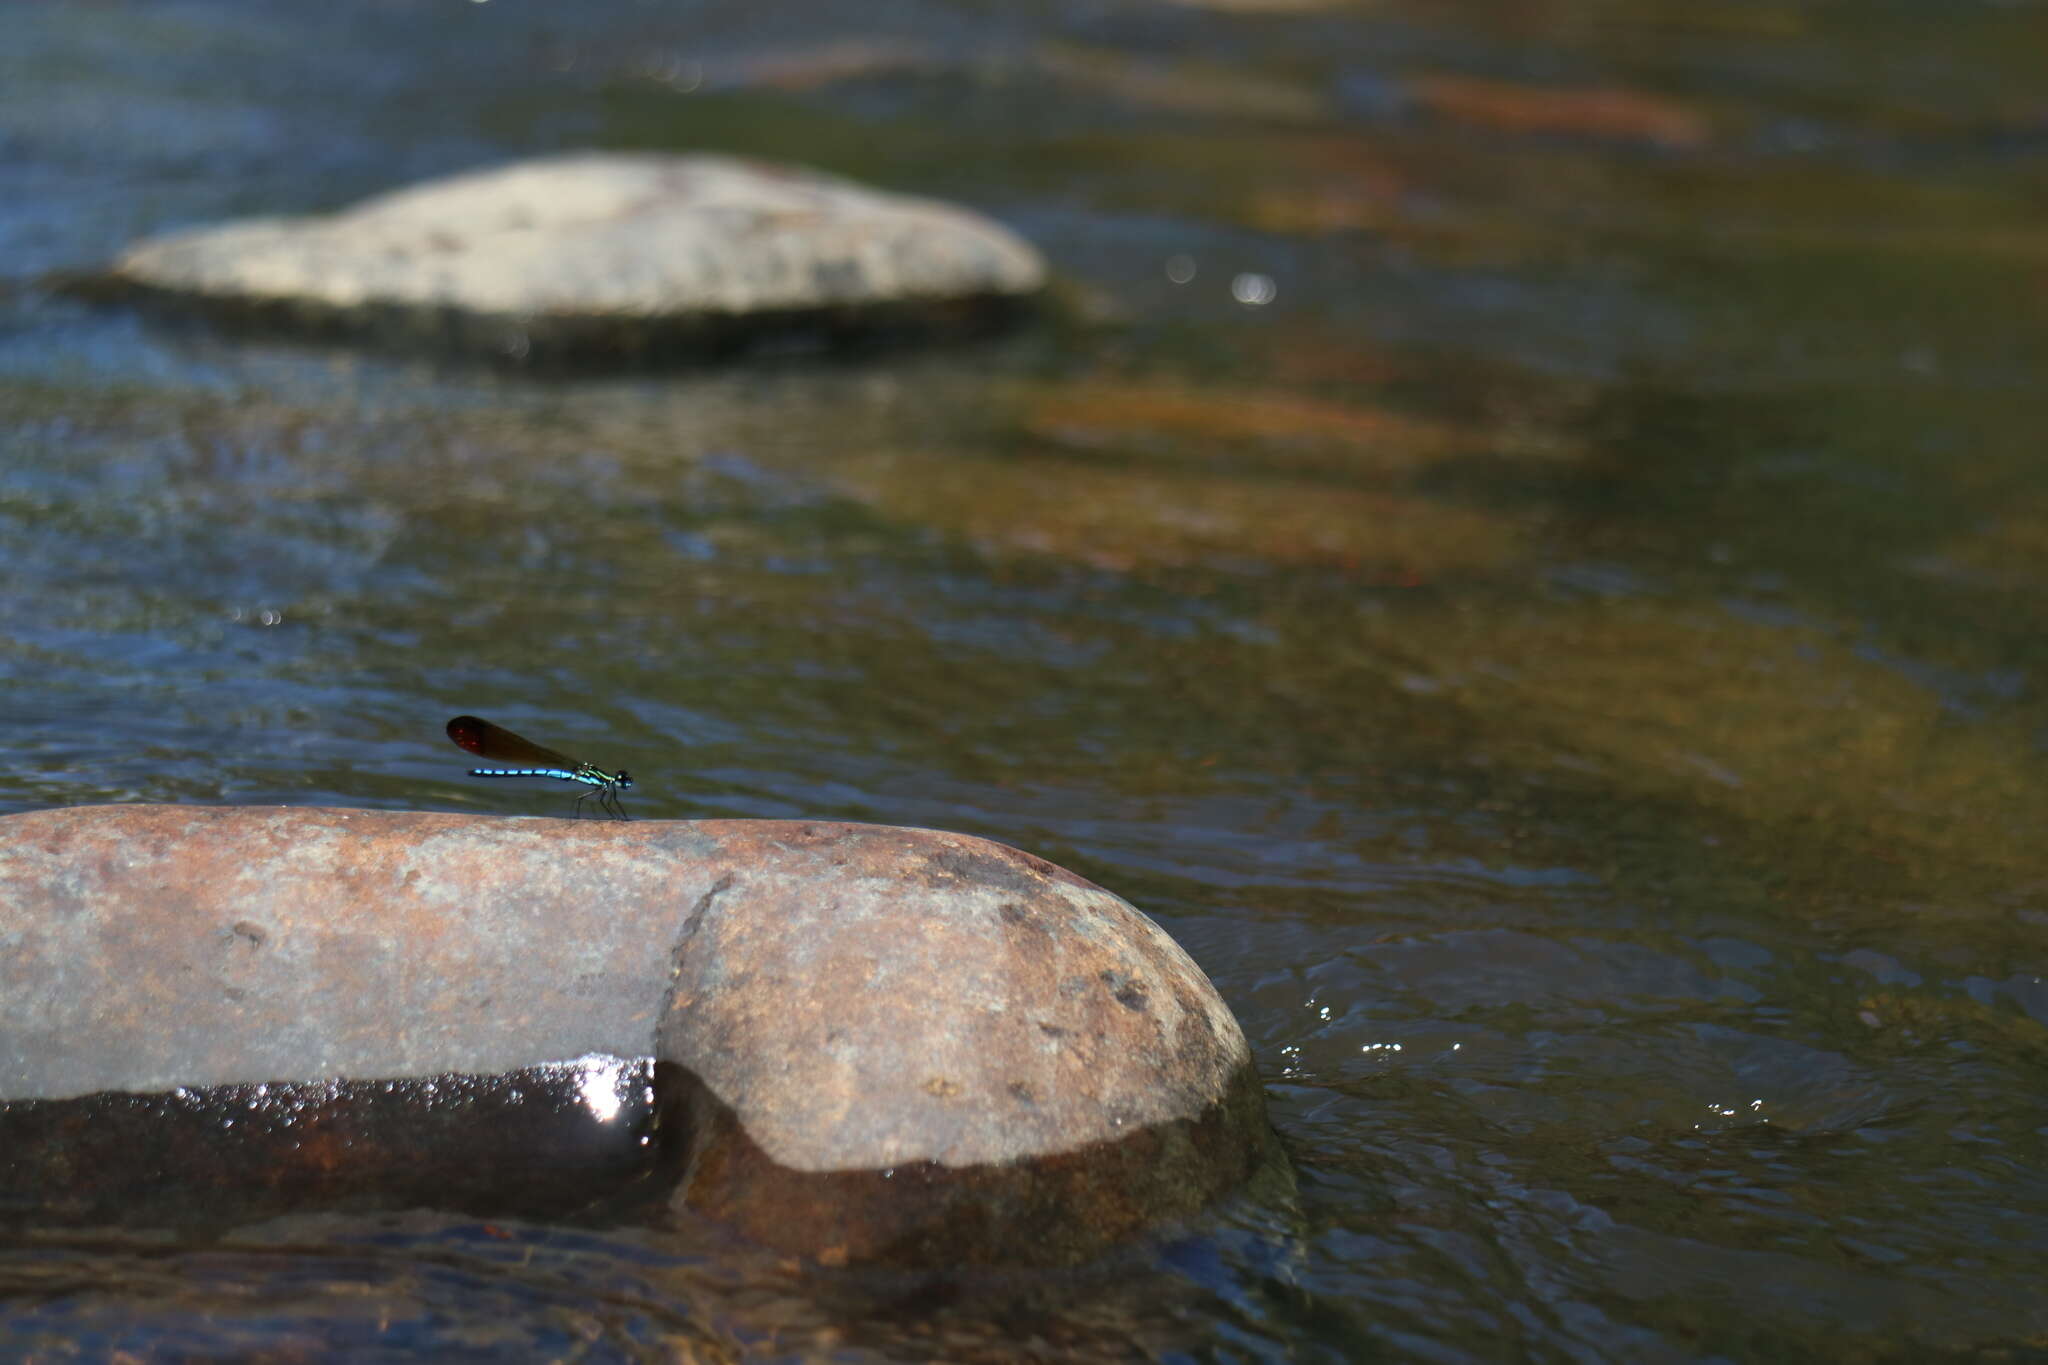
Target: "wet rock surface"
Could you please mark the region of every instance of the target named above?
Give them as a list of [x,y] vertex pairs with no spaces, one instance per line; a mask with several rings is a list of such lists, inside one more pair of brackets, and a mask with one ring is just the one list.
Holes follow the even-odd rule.
[[153,1094],[112,1092],[60,1100],[0,1101],[0,1235],[58,1228],[171,1229],[195,1237],[289,1214],[431,1208],[480,1216],[586,1220],[629,1216],[642,1205],[659,1206],[667,1170],[654,1142],[650,1065],[594,1056],[487,1077],[448,1075],[379,1081],[341,1080],[184,1088]]
[[[14,1137],[7,1197],[17,1213],[65,1178],[57,1152],[84,1130],[67,1104],[106,1105],[105,1093],[215,1088],[196,1105],[170,1104],[160,1164],[168,1173],[197,1133],[252,1094],[251,1115],[296,1153],[278,1182],[290,1193],[361,1192],[360,1171],[389,1153],[350,1113],[349,1083],[511,1072],[586,1054],[654,1059],[657,1120],[617,1130],[648,1136],[647,1168],[684,1172],[672,1199],[770,1244],[833,1262],[1074,1261],[1162,1220],[1187,1215],[1247,1179],[1271,1153],[1260,1091],[1240,1029],[1199,969],[1156,925],[1104,890],[1015,848],[937,831],[809,822],[595,822],[304,809],[101,807],[19,814],[0,828],[0,1116]],[[236,1158],[268,1169],[263,1140]],[[642,1179],[639,1156],[604,1158]]]
[[545,158],[401,189],[328,216],[243,220],[165,234],[133,245],[102,275],[75,281],[86,293],[139,299],[233,323],[485,352],[515,360],[581,361],[726,352],[758,344],[826,346],[984,331],[1009,319],[1046,278],[1042,260],[1023,240],[977,213],[935,201],[890,194],[806,169],[718,156],[584,153]]

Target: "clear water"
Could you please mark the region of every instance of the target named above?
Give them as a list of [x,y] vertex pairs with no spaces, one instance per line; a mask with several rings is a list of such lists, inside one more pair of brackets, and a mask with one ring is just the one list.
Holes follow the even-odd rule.
[[[8,6],[0,72],[0,810],[100,801],[276,802],[529,812],[555,796],[467,781],[440,723],[470,710],[634,776],[638,816],[815,816],[942,826],[1004,838],[1083,872],[1150,911],[1202,962],[1246,1026],[1301,1185],[1296,1206],[1257,1199],[1108,1277],[954,1291],[831,1280],[676,1236],[435,1217],[252,1227],[226,1242],[15,1246],[5,1257],[0,1334],[113,1349],[442,1352],[445,1358],[701,1358],[1671,1359],[2041,1350],[2048,1337],[2048,856],[2043,856],[2048,430],[2045,11],[2039,5],[1425,5],[1231,12],[1171,3],[781,7],[631,3],[548,7],[471,5],[29,4]],[[33,283],[151,231],[238,214],[324,209],[426,174],[585,145],[723,149],[799,161],[980,206],[1038,241],[1064,276],[1059,318],[1004,343],[938,353],[574,381],[157,329],[51,297]]]

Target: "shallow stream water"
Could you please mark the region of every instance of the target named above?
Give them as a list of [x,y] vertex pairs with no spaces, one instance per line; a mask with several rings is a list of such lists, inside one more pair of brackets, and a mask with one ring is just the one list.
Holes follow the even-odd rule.
[[[773,1259],[642,1230],[407,1216],[266,1223],[223,1239],[17,1245],[0,1254],[0,1339],[57,1349],[509,1358],[1406,1360],[1879,1358],[2048,1349],[2048,698],[2048,231],[2048,10],[2037,4],[1471,4],[896,3],[853,10],[712,3],[261,5],[193,2],[0,5],[0,812],[107,801],[280,803],[542,813],[560,796],[467,781],[441,722],[474,711],[634,777],[638,817],[813,817],[938,826],[1005,839],[1090,876],[1158,918],[1210,974],[1245,1026],[1299,1182],[1099,1276],[956,1288],[815,1279]],[[1056,308],[1022,333],[974,347],[581,378],[164,329],[38,288],[146,233],[240,214],[323,210],[423,176],[583,146],[723,150],[790,160],[972,204],[1037,242],[1061,277]]]

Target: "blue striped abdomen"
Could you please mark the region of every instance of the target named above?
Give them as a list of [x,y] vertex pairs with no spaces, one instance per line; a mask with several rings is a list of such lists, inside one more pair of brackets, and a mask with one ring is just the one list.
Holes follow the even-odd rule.
[[604,778],[588,773],[557,768],[531,768],[527,769],[469,769],[469,775],[485,777],[540,777],[566,781],[581,782],[596,786],[609,785]]

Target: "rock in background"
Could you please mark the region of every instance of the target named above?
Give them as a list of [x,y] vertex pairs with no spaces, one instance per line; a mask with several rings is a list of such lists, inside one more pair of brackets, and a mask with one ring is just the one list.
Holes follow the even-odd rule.
[[931,200],[888,194],[807,169],[708,155],[585,153],[546,158],[414,186],[326,216],[245,220],[167,234],[135,244],[82,289],[230,322],[482,353],[519,361],[589,362],[716,354],[762,345],[826,347],[879,338],[952,336],[986,330],[1007,320],[1045,283],[1045,265],[1031,245],[977,213]]

